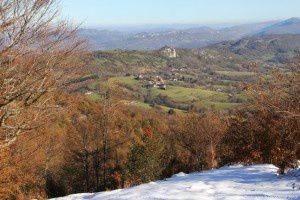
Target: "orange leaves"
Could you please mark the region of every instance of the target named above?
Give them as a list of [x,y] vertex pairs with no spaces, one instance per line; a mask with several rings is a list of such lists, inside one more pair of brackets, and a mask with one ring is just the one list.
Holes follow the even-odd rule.
[[151,127],[146,127],[148,128],[144,128],[143,131],[143,135],[147,137],[148,138],[152,138],[153,136],[153,131]]

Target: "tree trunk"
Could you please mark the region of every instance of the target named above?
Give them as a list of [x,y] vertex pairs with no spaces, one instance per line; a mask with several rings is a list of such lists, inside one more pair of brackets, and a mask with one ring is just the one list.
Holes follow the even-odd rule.
[[94,155],[94,168],[96,183],[96,192],[99,192],[101,188],[100,187],[100,159],[99,155],[100,157],[99,153],[100,153],[98,149],[97,149]]
[[107,91],[105,95],[104,110],[104,121],[103,142],[103,189],[106,190],[107,184],[107,172],[106,168],[108,155],[108,141],[109,127],[108,122],[109,118],[108,114],[109,100],[110,96],[109,95],[109,91]]
[[213,144],[213,142],[211,139],[210,144],[211,158],[211,168],[216,168],[217,166],[217,164],[215,152],[215,148]]
[[90,188],[89,181],[89,163],[88,159],[89,155],[88,157],[88,152],[85,152],[84,164],[85,176],[86,188],[86,192],[89,192]]

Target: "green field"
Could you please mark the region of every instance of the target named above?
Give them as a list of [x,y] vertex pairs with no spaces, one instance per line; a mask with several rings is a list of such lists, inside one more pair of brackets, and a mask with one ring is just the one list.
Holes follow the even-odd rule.
[[170,86],[165,90],[161,90],[154,88],[152,90],[152,95],[158,96],[159,94],[167,96],[176,102],[192,104],[199,108],[204,108],[225,109],[230,109],[240,104],[229,102],[228,95],[228,94],[222,92],[218,92],[204,89],[200,87],[195,88],[191,88],[176,86]]
[[95,81],[95,82],[89,84],[88,87],[89,89],[94,90],[98,87],[96,86],[99,85],[99,81]]
[[254,72],[237,71],[216,71],[217,74],[222,75],[234,77],[242,77],[253,76],[257,74]]
[[101,95],[100,95],[96,93],[92,93],[92,94],[87,95],[89,99],[93,100],[94,101],[98,101],[102,99]]
[[[188,104],[193,105],[199,108],[229,109],[240,104],[229,102],[229,98],[227,93],[223,92],[219,92],[203,88],[204,87],[197,87],[193,88],[175,85],[173,86],[167,86],[167,90],[163,90],[156,88],[147,89],[142,87],[142,82],[138,80],[135,80],[133,76],[118,76],[116,77],[109,78],[106,82],[109,86],[120,85],[126,86],[130,88],[134,86],[140,88],[140,90],[138,90],[142,96],[150,92],[152,97],[156,97],[160,95],[166,96],[176,103]],[[148,109],[154,108],[149,105],[150,104],[142,103],[140,100],[136,99],[133,104],[139,107],[142,107]],[[94,100],[98,100],[101,98],[97,94],[93,94],[88,96]],[[160,108],[165,111],[169,111],[170,107],[159,105]],[[225,89],[228,86],[215,85],[219,88]],[[95,87],[95,85],[90,85],[90,87]],[[131,92],[138,92],[135,90]],[[178,82],[175,83],[178,84]]]
[[118,77],[114,77],[109,79],[108,82],[109,85],[120,84],[124,84],[129,86],[133,86],[139,84],[139,81],[134,79],[134,77],[130,76],[122,76]]
[[190,102],[202,100],[211,100],[215,101],[226,102],[228,99],[228,95],[225,93],[207,90],[204,89],[200,87],[195,88],[191,88],[176,86],[169,86],[166,90],[162,90],[154,88],[152,90],[152,94],[156,96],[160,94],[165,95],[169,97],[173,100],[177,102]]
[[241,104],[235,103],[225,102],[221,102],[205,101],[199,101],[197,102],[196,102],[195,106],[198,107],[203,108],[201,107],[208,108],[213,108],[219,110],[224,110],[233,108],[240,105]]
[[[137,101],[122,101],[123,103],[127,105],[131,105],[146,109],[152,109],[155,108],[150,105],[146,103]],[[164,111],[164,112],[168,112],[171,108],[172,109],[172,108],[166,106],[158,105],[155,107],[158,108]],[[176,112],[181,113],[185,113],[185,111],[177,109],[173,109]]]

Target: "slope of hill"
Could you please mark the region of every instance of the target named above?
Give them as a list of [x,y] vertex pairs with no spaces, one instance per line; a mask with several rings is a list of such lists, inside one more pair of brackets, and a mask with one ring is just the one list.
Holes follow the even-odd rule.
[[57,199],[55,200],[81,200],[130,199],[143,199],[147,200],[162,199],[210,199],[243,199],[247,200],[260,199],[275,199],[279,200],[284,199],[300,199],[300,184],[296,177],[288,176],[280,176],[276,173],[277,169],[274,165],[255,165],[246,167],[240,166],[234,166],[226,167],[201,173],[196,173],[188,174],[180,173],[170,178],[163,181],[152,182],[150,183],[131,188],[93,194],[79,194]]
[[240,25],[222,29],[221,31],[224,36],[229,39],[233,39],[235,40],[240,39],[244,37],[253,35],[265,28],[270,26],[278,22],[279,21],[270,21],[268,22],[264,22],[260,23],[250,24]]
[[300,50],[300,35],[285,34],[283,35],[265,35],[261,36],[247,37],[237,41],[228,41],[217,44],[212,46],[212,48],[220,50],[228,50],[235,54],[237,54],[249,58],[254,58],[258,60],[264,61],[265,59],[270,60],[272,59],[273,61],[282,63],[287,62],[292,59],[299,54]]
[[290,19],[280,22],[265,28],[261,30],[258,34],[258,35],[262,35],[279,34],[300,34],[300,19],[298,18],[290,18]]

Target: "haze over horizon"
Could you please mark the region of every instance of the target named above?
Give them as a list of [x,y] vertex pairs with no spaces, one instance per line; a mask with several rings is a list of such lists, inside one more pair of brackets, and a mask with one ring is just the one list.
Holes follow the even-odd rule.
[[262,1],[256,0],[249,0],[245,1],[233,0],[222,1],[218,0],[212,0],[208,2],[203,0],[167,0],[163,1],[155,0],[144,0],[146,1],[132,0],[62,0],[61,4],[63,17],[76,23],[80,23],[85,27],[109,27],[113,28],[143,26],[151,26],[155,27],[165,25],[208,25],[218,27],[258,22],[287,19],[293,17],[300,17],[300,1],[296,0],[266,0]]

